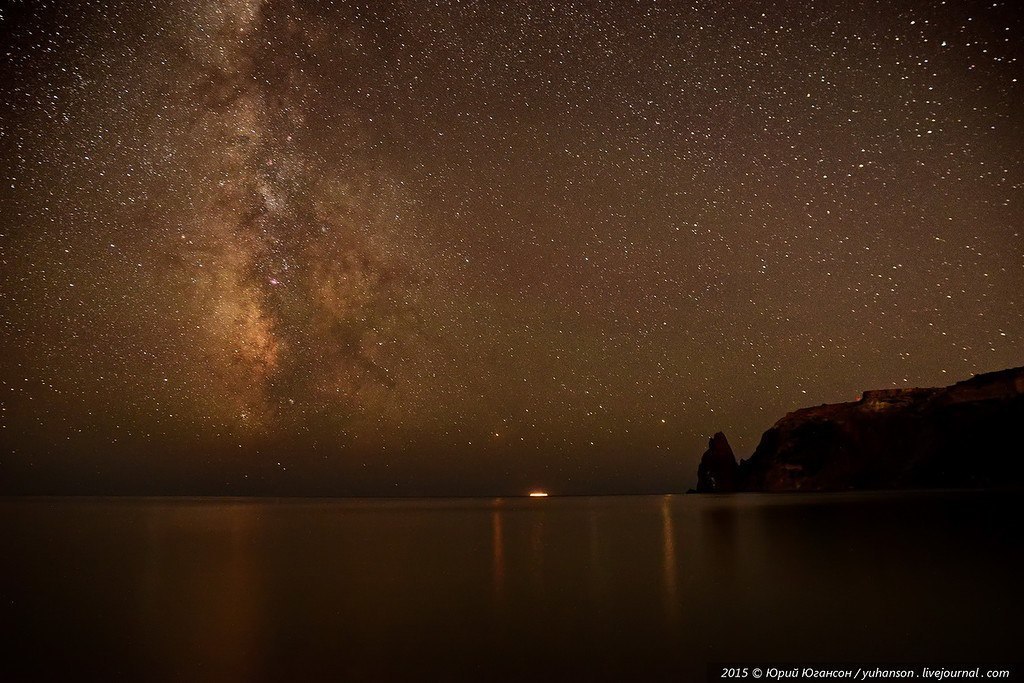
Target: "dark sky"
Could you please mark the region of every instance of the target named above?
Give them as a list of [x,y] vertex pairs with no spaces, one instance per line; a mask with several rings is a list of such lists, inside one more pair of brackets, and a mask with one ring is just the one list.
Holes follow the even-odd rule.
[[723,429],[743,457],[777,418],[801,405],[850,400],[869,388],[948,384],[979,372],[1023,364],[1024,313],[1021,13],[1015,2],[509,2],[304,2],[293,0],[164,0],[152,3],[21,2],[3,10],[0,223],[0,491],[183,493],[512,494],[536,486],[567,493],[685,490],[710,433]]

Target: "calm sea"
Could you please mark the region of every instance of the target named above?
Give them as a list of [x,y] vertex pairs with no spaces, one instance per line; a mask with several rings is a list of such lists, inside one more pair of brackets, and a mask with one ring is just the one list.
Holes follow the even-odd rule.
[[21,498],[0,501],[0,680],[214,681],[427,680],[703,680],[708,661],[1009,661],[1019,658],[1022,639],[1024,534],[1020,511],[1024,496],[1010,493],[915,493],[909,494],[769,495],[511,499],[320,500]]

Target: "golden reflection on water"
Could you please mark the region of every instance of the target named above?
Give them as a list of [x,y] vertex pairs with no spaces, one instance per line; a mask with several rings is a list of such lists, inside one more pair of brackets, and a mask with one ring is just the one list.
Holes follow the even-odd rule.
[[545,530],[544,532],[545,510],[539,509],[531,510],[530,525],[530,536],[531,558],[530,565],[532,580],[539,590],[544,584]]
[[589,562],[588,567],[588,574],[590,578],[591,598],[592,603],[596,605],[604,589],[601,569],[603,564],[601,552],[598,513],[593,499],[591,499],[588,511]]
[[[707,661],[725,661],[798,647],[813,659],[839,661],[870,651],[881,657],[961,657],[988,651],[994,660],[1019,651],[1019,632],[1004,605],[1021,600],[1021,582],[1012,569],[1024,562],[1016,517],[1020,498],[986,493],[926,497],[886,496],[552,498],[473,501],[253,501],[0,499],[0,533],[6,552],[0,559],[0,582],[10,594],[2,608],[18,626],[6,641],[13,656],[3,660],[4,680],[324,681],[343,680],[520,680],[537,671],[550,680],[701,680]],[[936,562],[949,547],[963,548],[973,561]],[[935,525],[955,514],[964,524]],[[931,619],[929,629],[919,630],[922,613]]]
[[[248,680],[259,670],[264,600],[263,582],[254,561],[253,548],[246,544],[260,531],[259,507],[251,504],[215,505],[200,503],[193,505],[177,504],[144,509],[149,513],[146,525],[148,549],[140,594],[140,610],[147,623],[161,623],[173,637],[165,639],[165,643],[175,643],[202,664],[203,680]],[[174,661],[175,652],[155,653],[164,661]]]
[[495,598],[499,603],[503,601],[504,597],[505,571],[505,555],[503,525],[502,500],[496,499],[491,513],[493,570],[493,582]]
[[671,495],[666,495],[662,498],[661,505],[663,559],[663,580],[665,596],[666,618],[670,625],[678,624],[679,618],[678,585],[678,571],[674,525],[671,504]]

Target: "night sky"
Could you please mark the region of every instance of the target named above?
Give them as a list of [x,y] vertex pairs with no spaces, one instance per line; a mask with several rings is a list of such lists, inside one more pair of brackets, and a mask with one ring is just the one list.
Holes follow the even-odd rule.
[[364,3],[260,0],[164,0],[152,3],[21,2],[3,9],[0,138],[0,491],[356,495],[511,494],[542,486],[554,493],[685,491],[710,434],[724,429],[739,456],[750,455],[761,433],[789,409],[856,398],[864,388],[941,385],[1024,362],[1022,18],[1016,2],[420,2]]

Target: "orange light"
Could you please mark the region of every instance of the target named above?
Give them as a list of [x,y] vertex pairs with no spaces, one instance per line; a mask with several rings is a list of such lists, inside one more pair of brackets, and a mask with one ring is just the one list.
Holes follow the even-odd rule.
[[538,491],[536,492],[531,492],[529,493],[529,497],[541,498],[542,497],[548,497],[549,493],[543,492]]

